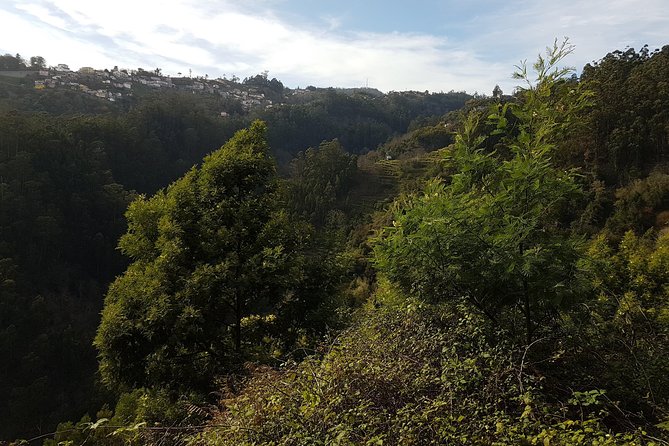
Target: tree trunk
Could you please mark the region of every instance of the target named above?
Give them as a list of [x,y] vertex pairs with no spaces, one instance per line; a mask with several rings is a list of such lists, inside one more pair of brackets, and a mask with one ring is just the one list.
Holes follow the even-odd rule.
[[241,307],[241,299],[238,290],[236,294],[235,305],[235,351],[239,356],[241,353],[241,320],[242,316]]
[[[523,289],[524,309],[523,311],[525,319],[526,325],[526,339],[527,345],[531,345],[533,334],[531,316],[530,297],[528,288],[528,284],[526,278],[523,278],[522,283]],[[522,243],[519,246],[519,253],[520,251],[521,261],[524,254],[524,247]]]
[[528,286],[527,282],[524,278],[523,281],[524,306],[525,319],[526,321],[526,339],[527,345],[531,345],[533,335],[532,330],[531,312],[530,303],[530,298],[528,290]]

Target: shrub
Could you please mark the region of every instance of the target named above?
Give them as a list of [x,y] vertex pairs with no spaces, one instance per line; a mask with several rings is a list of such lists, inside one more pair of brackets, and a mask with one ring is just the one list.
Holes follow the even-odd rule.
[[[542,377],[523,364],[524,352],[500,340],[483,318],[465,311],[463,306],[447,308],[411,303],[393,308],[383,306],[366,314],[359,323],[326,346],[322,359],[314,358],[280,370],[259,369],[240,394],[223,400],[209,430],[192,438],[193,445],[314,445],[391,444],[414,445],[441,444],[563,444],[628,444],[637,434],[615,435],[605,429],[599,419],[606,414],[597,392],[573,395],[571,401],[557,402],[543,392]],[[574,411],[576,407],[591,407],[595,410]]]

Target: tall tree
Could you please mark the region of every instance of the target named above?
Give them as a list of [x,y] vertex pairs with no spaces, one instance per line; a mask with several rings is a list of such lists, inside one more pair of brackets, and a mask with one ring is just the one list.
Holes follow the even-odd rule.
[[435,179],[426,189],[423,195],[411,197],[404,203],[398,203],[392,226],[384,230],[376,246],[376,260],[381,269],[406,289],[422,297],[439,300],[464,299],[499,324],[504,317],[515,328],[516,314],[520,314],[527,343],[532,342],[537,329],[550,318],[557,306],[570,294],[576,280],[577,241],[568,237],[561,210],[579,191],[573,171],[566,171],[552,167],[551,160],[556,140],[573,126],[578,113],[587,103],[588,94],[572,88],[565,92],[561,80],[570,70],[556,68],[556,64],[572,50],[566,41],[561,46],[556,43],[546,57],[540,56],[535,66],[537,82],[530,79],[525,66],[520,67],[516,77],[528,83],[517,102],[493,105],[484,125],[478,115],[471,115],[464,130],[457,138],[453,159],[459,171],[448,185]]
[[296,212],[315,225],[323,225],[326,221],[328,213],[335,210],[344,210],[346,206],[346,201],[357,171],[357,157],[344,151],[338,140],[322,142],[318,148],[311,148],[304,152],[300,152],[290,165],[291,170],[290,191],[288,199],[290,207]]
[[666,132],[669,126],[669,92],[666,80],[669,75],[669,44],[651,53],[646,45],[638,53],[632,48],[607,54],[600,62],[584,66],[582,79],[595,93],[595,106],[590,118],[589,137],[592,141],[592,147],[586,154],[587,159],[598,176],[609,183],[624,184],[647,173],[658,163],[666,162],[669,156],[669,139]]
[[132,203],[127,212],[129,230],[119,243],[120,248],[134,262],[110,287],[95,343],[100,352],[102,376],[108,383],[179,388],[204,388],[211,383],[211,377],[232,367],[243,357],[242,325],[244,317],[269,310],[279,300],[294,274],[292,269],[299,238],[283,213],[277,210],[275,166],[269,157],[265,124],[256,120],[248,129],[240,131],[219,150],[206,157],[201,169],[193,168],[182,178],[149,199],[141,198]]
[[41,56],[32,56],[30,59],[30,68],[35,69],[42,69],[46,68],[46,60]]

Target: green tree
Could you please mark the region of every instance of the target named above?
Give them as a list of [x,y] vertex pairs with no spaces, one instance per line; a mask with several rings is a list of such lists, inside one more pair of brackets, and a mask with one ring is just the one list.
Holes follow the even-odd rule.
[[495,87],[493,90],[492,94],[493,98],[497,99],[501,99],[503,95],[503,92],[499,85],[495,85]]
[[0,71],[7,70],[11,71],[12,70],[18,70],[25,69],[25,65],[20,55],[17,52],[16,56],[13,56],[8,53],[0,56]]
[[34,56],[30,58],[30,68],[35,69],[42,69],[46,68],[46,60],[41,56]]
[[515,102],[493,105],[485,123],[475,114],[470,116],[462,133],[457,137],[452,160],[459,173],[453,176],[450,185],[436,179],[428,185],[422,195],[410,197],[396,204],[393,225],[383,230],[375,246],[375,259],[380,269],[407,291],[432,300],[464,299],[498,324],[507,321],[514,330],[520,314],[527,344],[534,340],[536,330],[554,319],[556,310],[571,294],[577,282],[578,241],[568,235],[563,209],[580,191],[575,179],[576,173],[555,168],[551,163],[556,141],[572,127],[579,113],[587,104],[588,92],[580,92],[577,86],[565,91],[562,79],[571,70],[556,68],[556,64],[573,49],[565,42],[561,45],[556,44],[533,65],[538,78],[532,82],[523,63],[515,77],[528,83]]
[[649,51],[647,45],[637,52],[632,48],[610,53],[598,62],[584,66],[582,79],[595,93],[595,106],[591,114],[588,138],[591,146],[586,153],[586,158],[592,169],[608,183],[624,184],[649,172],[656,164],[666,160],[669,152],[669,141],[666,134],[669,123],[669,90],[666,80],[669,75],[669,44],[660,50]]
[[269,312],[281,298],[299,269],[294,262],[300,241],[296,226],[289,223],[285,213],[277,211],[275,167],[268,155],[265,124],[256,120],[248,129],[239,131],[219,150],[206,157],[200,169],[194,168],[168,188],[147,199],[142,197],[131,204],[127,212],[128,230],[119,243],[120,250],[133,260],[127,271],[110,286],[95,343],[100,353],[100,366],[103,377],[108,383],[194,389],[207,388],[213,376],[238,364],[244,353],[242,325],[245,317]]
[[669,233],[646,232],[642,237],[629,230],[618,240],[608,239],[605,230],[590,242],[582,266],[587,273],[594,293],[591,299],[574,311],[564,327],[571,333],[564,345],[566,351],[553,366],[558,380],[569,383],[574,388],[585,388],[595,382],[608,392],[610,398],[635,416],[653,420],[667,419],[667,406],[669,402],[669,301]]
[[321,143],[318,148],[310,148],[305,152],[301,152],[291,163],[291,176],[289,184],[288,202],[293,211],[302,216],[316,225],[323,225],[329,213],[335,210],[345,210],[349,191],[354,181],[357,170],[357,157],[345,152],[338,140]]

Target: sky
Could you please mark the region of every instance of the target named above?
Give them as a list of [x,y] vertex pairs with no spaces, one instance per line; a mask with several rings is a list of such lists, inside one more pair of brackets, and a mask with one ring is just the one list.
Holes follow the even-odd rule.
[[372,87],[384,91],[464,91],[489,95],[496,84],[509,94],[518,82],[511,78],[515,66],[525,59],[530,63],[556,39],[569,38],[576,50],[564,62],[578,70],[612,51],[648,44],[651,50],[669,44],[669,0],[441,0],[95,0],[0,0],[0,53],[20,54],[24,57],[43,56],[49,65],[64,63],[75,69],[84,66],[98,68],[161,69],[164,74],[244,78],[266,71],[289,87]]

